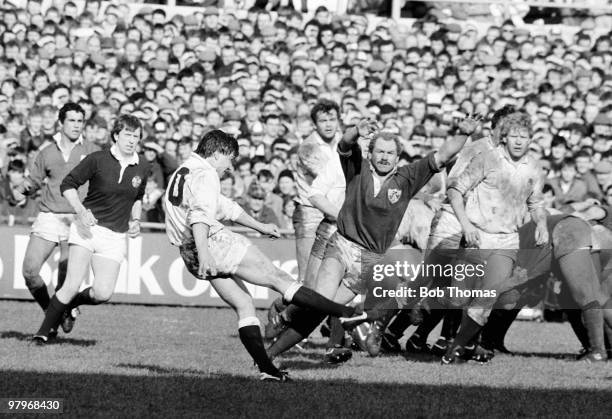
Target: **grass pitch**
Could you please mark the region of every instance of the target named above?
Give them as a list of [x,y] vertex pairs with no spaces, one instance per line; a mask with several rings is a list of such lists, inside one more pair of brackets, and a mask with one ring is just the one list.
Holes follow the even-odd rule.
[[442,367],[434,357],[385,356],[374,359],[358,352],[346,365],[335,367],[322,363],[324,339],[315,337],[310,348],[303,352],[290,352],[281,361],[295,381],[286,384],[260,383],[248,355],[239,342],[235,315],[228,309],[218,309],[108,305],[84,307],[73,332],[59,337],[57,343],[39,347],[29,344],[28,338],[37,328],[42,318],[41,310],[32,302],[1,301],[0,334],[0,397],[64,398],[64,416],[73,417],[298,417],[492,417],[610,417],[612,410],[612,362],[593,365],[571,359],[580,346],[567,324],[514,323],[506,342],[519,356],[498,356],[488,365],[469,364]]

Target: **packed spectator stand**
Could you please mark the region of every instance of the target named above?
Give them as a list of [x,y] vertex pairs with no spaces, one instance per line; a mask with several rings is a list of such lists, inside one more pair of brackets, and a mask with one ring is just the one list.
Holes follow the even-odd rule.
[[426,9],[423,18],[396,21],[364,14],[337,15],[323,7],[304,13],[290,5],[234,10],[204,7],[173,8],[122,3],[53,1],[30,0],[18,6],[6,1],[0,11],[0,210],[3,222],[24,223],[37,213],[36,197],[16,196],[13,192],[23,179],[40,146],[56,133],[57,109],[70,100],[78,103],[87,111],[83,139],[108,148],[112,119],[121,113],[132,113],[146,125],[141,151],[152,164],[143,205],[149,222],[163,222],[162,196],[169,175],[190,153],[204,132],[216,127],[236,135],[240,147],[234,172],[221,178],[223,194],[240,202],[252,216],[290,230],[295,190],[293,173],[299,143],[314,131],[309,109],[322,97],[340,103],[342,126],[351,126],[362,118],[376,118],[381,128],[400,134],[405,148],[401,158],[405,163],[441,145],[456,130],[455,123],[463,114],[487,114],[509,103],[528,112],[533,119],[534,139],[529,151],[541,161],[543,174],[549,181],[545,191],[552,207],[565,211],[583,211],[606,200],[612,205],[612,27],[607,15],[572,17],[563,25],[524,24],[521,16],[499,14],[493,21],[459,20],[440,5]]

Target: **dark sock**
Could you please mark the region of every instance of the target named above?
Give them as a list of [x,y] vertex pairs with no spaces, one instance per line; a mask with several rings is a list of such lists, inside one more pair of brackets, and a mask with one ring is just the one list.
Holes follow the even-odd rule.
[[96,300],[92,297],[93,291],[91,287],[88,287],[75,296],[69,304],[71,309],[83,305],[98,305],[102,303]]
[[582,312],[582,320],[588,334],[589,342],[590,351],[601,352],[605,350],[604,337],[604,326],[603,313],[598,302],[592,302],[583,307]]
[[259,326],[254,325],[239,327],[239,336],[242,343],[258,367],[260,372],[265,372],[271,374],[278,374],[278,369],[273,364],[266,352]]
[[353,315],[356,310],[352,307],[348,307],[348,306],[336,303],[324,297],[320,294],[304,286],[301,286],[294,295],[291,302],[302,307],[314,309],[322,313],[338,317],[349,317]]
[[582,321],[582,314],[581,310],[577,309],[567,309],[566,314],[568,321],[581,344],[585,348],[589,348],[590,344],[587,330],[584,325]]
[[286,309],[282,311],[280,315],[284,319],[286,323],[291,323],[293,318],[294,313],[297,311],[302,310],[302,308],[294,304],[291,304],[286,307]]
[[50,302],[50,298],[46,284],[43,282],[41,286],[36,288],[30,289],[30,292],[43,311],[45,311],[48,309]]
[[391,322],[388,327],[388,331],[390,331],[393,335],[399,339],[403,334],[407,328],[411,326],[411,322],[410,309],[401,309],[397,314]]
[[482,328],[482,326],[475,321],[469,316],[465,315],[462,322],[461,326],[455,339],[453,345],[455,347],[463,347],[467,346],[470,341],[475,337]]
[[521,310],[520,308],[509,310],[496,309],[492,311],[488,321],[482,329],[482,336],[481,341],[487,347],[500,345],[504,345],[504,340],[509,329]]
[[441,337],[451,340],[455,338],[458,329],[461,323],[463,309],[448,309],[444,315],[444,319],[441,331]]
[[295,310],[290,327],[284,331],[274,343],[267,351],[270,357],[272,358],[285,351],[309,336],[324,319],[326,315],[313,310],[302,308]]
[[417,333],[425,342],[431,332],[438,324],[443,318],[444,314],[446,310],[439,309],[435,309],[425,315],[422,322],[418,327],[415,333]]
[[67,305],[60,302],[55,295],[51,299],[42,324],[38,332],[36,333],[37,335],[48,336],[51,329],[56,327],[59,322],[61,321],[62,315],[65,310]]
[[344,338],[344,329],[340,321],[337,317],[330,317],[330,335],[326,347],[329,348],[335,348],[333,347],[341,346]]
[[303,340],[307,336],[303,336],[302,334],[291,327],[286,329],[279,335],[277,340],[267,349],[267,353],[270,358],[273,358],[284,352]]

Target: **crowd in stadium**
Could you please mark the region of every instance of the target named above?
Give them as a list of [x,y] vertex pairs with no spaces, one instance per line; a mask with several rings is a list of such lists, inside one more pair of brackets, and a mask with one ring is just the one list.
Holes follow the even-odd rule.
[[58,6],[42,10],[40,0],[30,0],[25,9],[12,8],[8,2],[0,13],[0,130],[1,212],[21,220],[37,214],[36,196],[18,200],[12,192],[22,180],[40,147],[56,133],[57,111],[66,101],[78,102],[86,111],[83,139],[108,148],[110,126],[118,113],[131,113],[142,121],[146,130],[141,152],[154,164],[143,202],[147,221],[163,221],[160,199],[170,174],[188,156],[203,133],[215,127],[236,135],[240,147],[233,174],[222,178],[222,193],[239,201],[255,217],[291,230],[297,145],[314,131],[310,110],[317,99],[326,98],[339,103],[341,124],[348,127],[363,118],[375,119],[381,127],[401,135],[404,146],[402,160],[407,162],[436,148],[453,134],[459,114],[486,114],[510,103],[528,112],[536,129],[530,153],[539,158],[550,185],[546,190],[558,209],[581,203],[580,211],[606,197],[612,182],[612,118],[611,35],[587,25],[573,36],[572,42],[562,39],[560,31],[533,33],[508,21],[488,28],[481,36],[473,25],[445,24],[431,16],[414,22],[411,27],[383,24],[368,28],[368,19],[361,15],[335,17],[322,6],[309,21],[293,9],[280,9],[275,17],[267,11],[251,8],[242,20],[214,7],[203,8],[192,15],[167,15],[162,9],[145,8],[127,21],[128,7],[111,5],[102,12],[100,1],[88,1],[82,13],[73,2],[57,2]]

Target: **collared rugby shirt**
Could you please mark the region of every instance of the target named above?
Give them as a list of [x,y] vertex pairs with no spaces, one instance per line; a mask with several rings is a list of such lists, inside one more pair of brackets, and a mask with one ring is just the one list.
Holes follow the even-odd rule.
[[373,169],[368,161],[363,160],[360,146],[354,143],[348,152],[338,149],[347,184],[345,200],[339,214],[337,224],[339,233],[346,238],[375,253],[384,254],[392,244],[410,200],[432,177],[436,173],[440,171],[435,161],[434,152],[417,161],[394,170],[382,182],[372,173]]
[[541,171],[536,161],[528,155],[515,162],[509,156],[503,145],[499,145],[495,148],[480,153],[474,156],[463,172],[456,177],[449,180],[448,189],[454,188],[464,196],[466,214],[473,225],[487,233],[496,234],[503,234],[516,233],[526,217],[528,211],[543,207]]
[[[62,150],[60,146],[61,134],[58,133],[53,137],[54,141],[49,141],[43,144],[31,167],[28,178],[32,183],[36,189],[41,188],[41,198],[39,206],[41,212],[64,213],[74,213],[74,209],[62,195],[60,189],[60,185],[68,173],[73,169],[88,155],[100,149],[92,143],[84,141],[82,137],[75,142],[73,149],[69,152]],[[84,186],[79,189],[79,196],[83,199],[86,194],[87,188]]]
[[119,155],[114,146],[109,150],[99,151],[89,155],[70,172],[63,181],[60,188],[62,193],[69,189],[77,189],[82,185],[89,181],[89,189],[83,205],[92,212],[98,221],[98,225],[108,228],[113,231],[121,233],[127,232],[132,209],[135,202],[142,199],[145,190],[149,168],[149,164],[143,157],[135,154],[128,160],[120,159]]

